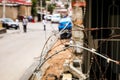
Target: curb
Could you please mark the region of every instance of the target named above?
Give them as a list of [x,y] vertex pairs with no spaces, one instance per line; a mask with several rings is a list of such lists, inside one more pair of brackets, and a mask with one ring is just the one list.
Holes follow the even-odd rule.
[[7,32],[5,28],[1,28],[0,30],[0,34],[6,33]]
[[39,65],[39,62],[34,62],[25,72],[21,77],[19,80],[30,80],[30,79],[38,65]]

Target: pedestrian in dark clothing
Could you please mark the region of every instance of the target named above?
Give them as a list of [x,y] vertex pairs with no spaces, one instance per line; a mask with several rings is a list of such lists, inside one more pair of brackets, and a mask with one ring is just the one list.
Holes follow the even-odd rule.
[[26,32],[27,32],[27,27],[28,21],[26,17],[24,17],[23,20],[23,31]]

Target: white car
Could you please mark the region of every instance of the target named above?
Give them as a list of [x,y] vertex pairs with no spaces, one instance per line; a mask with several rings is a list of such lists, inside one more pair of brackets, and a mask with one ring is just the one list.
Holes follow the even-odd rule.
[[54,22],[58,23],[60,21],[61,17],[61,15],[59,14],[53,14],[51,18],[51,22],[53,23]]
[[51,16],[53,15],[47,15],[45,16],[46,20],[51,21]]
[[18,29],[19,28],[19,24],[11,19],[12,18],[2,18],[1,20],[3,27],[5,27],[7,29],[11,28]]

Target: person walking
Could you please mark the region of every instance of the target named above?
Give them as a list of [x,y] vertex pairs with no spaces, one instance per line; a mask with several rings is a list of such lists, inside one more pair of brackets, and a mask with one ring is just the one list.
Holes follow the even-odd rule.
[[23,20],[23,30],[26,34],[27,30],[27,27],[28,21],[26,17],[24,17]]
[[47,23],[46,19],[43,19],[42,24],[43,22],[44,30],[45,32],[46,30],[46,23]]

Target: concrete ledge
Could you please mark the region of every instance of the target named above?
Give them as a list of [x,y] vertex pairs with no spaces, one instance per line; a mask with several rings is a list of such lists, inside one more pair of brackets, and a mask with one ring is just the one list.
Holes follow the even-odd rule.
[[30,80],[31,77],[35,70],[39,64],[39,62],[34,62],[25,72],[21,77],[19,80]]
[[4,28],[0,28],[0,34],[6,33],[6,29]]

